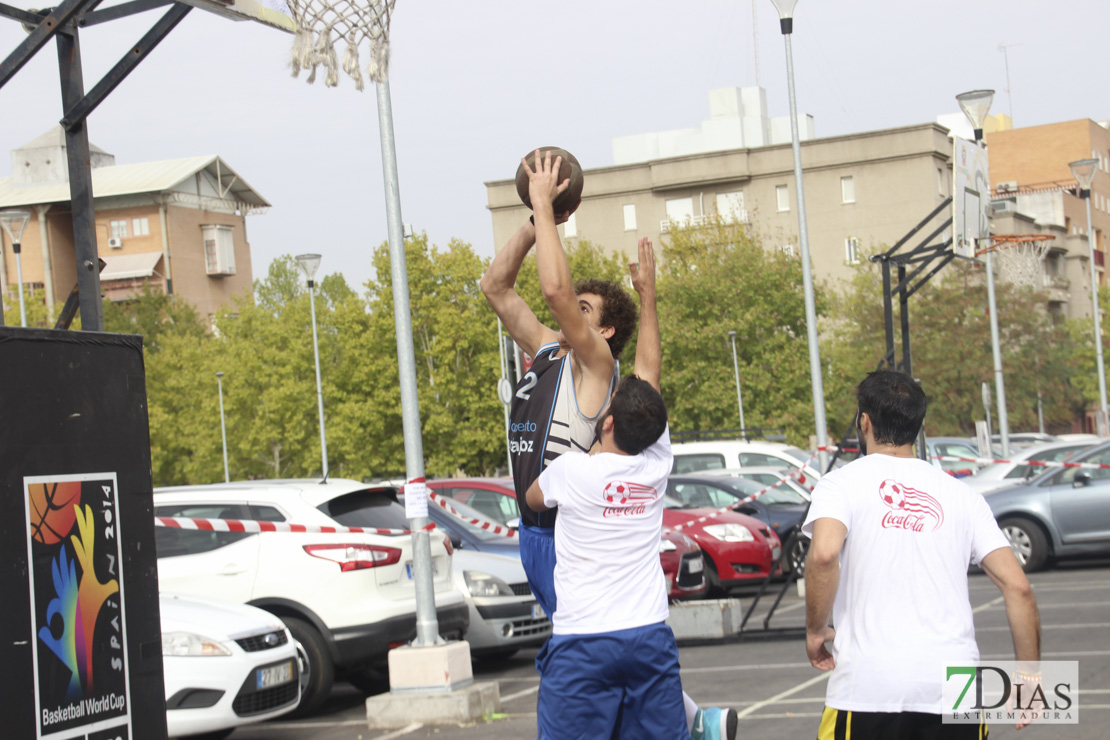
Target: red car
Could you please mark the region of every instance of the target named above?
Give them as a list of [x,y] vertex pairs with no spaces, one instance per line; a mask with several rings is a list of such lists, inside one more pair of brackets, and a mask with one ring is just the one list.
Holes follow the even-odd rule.
[[[465,479],[443,479],[427,481],[428,488],[439,495],[464,503],[494,521],[514,527],[519,523],[519,510],[511,478],[469,478]],[[660,542],[660,561],[667,580],[668,596],[672,600],[700,598],[706,593],[710,585],[706,577],[705,559],[696,539],[681,532],[665,532]]]
[[781,554],[781,540],[768,525],[752,517],[734,512],[722,512],[706,522],[695,522],[698,518],[712,514],[715,509],[693,508],[673,498],[666,497],[663,518],[665,529],[683,525],[681,532],[688,535],[701,547],[706,559],[707,577],[710,593],[726,593],[732,588],[763,579],[771,572],[772,566]]

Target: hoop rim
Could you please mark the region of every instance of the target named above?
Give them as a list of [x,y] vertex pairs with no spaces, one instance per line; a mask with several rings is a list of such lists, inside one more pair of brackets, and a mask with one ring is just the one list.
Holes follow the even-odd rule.
[[1047,234],[990,234],[990,245],[976,249],[975,254],[975,258],[992,251],[999,251],[1003,249],[1014,247],[1025,244],[1055,240],[1056,236]]

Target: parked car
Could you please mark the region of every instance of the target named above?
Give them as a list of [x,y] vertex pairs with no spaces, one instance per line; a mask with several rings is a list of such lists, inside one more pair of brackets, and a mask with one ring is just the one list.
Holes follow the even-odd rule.
[[[486,517],[499,524],[515,528],[519,521],[519,509],[511,478],[469,478],[465,479],[442,479],[428,482],[428,488],[448,499],[459,513],[478,518]],[[669,584],[669,599],[674,600],[691,599],[703,596],[709,588],[704,576],[704,562],[701,551],[695,541],[678,533],[668,536],[665,532],[660,542],[660,560]],[[516,540],[505,541],[500,535],[492,535],[480,526],[468,525],[446,512],[431,512],[436,506],[430,506],[429,511],[436,516],[436,524],[452,534],[452,540],[462,545],[481,550],[494,550],[507,554],[515,547],[515,555],[519,560],[519,546]]]
[[464,594],[470,613],[470,620],[467,638],[473,658],[503,659],[515,654],[520,648],[540,646],[550,636],[552,629],[551,616],[545,614],[530,590],[520,558],[462,549],[453,554],[453,577],[457,588]]
[[[452,508],[466,519],[459,518],[433,502],[429,501],[428,508],[429,517],[436,526],[448,534],[454,547],[458,549],[466,549],[503,555],[520,559],[519,550],[519,540],[515,537],[493,532],[495,527],[508,528],[506,524],[489,519],[480,512],[465,504],[453,500],[449,502]],[[398,491],[399,500],[403,501],[404,491]],[[478,525],[466,520],[477,520]],[[515,494],[512,502],[515,507]]]
[[1033,462],[1063,461],[1092,445],[1087,441],[1060,441],[1033,445],[1016,451],[1011,454],[1011,461],[991,464],[986,466],[973,476],[964,479],[965,483],[981,493],[985,494],[1003,487],[1028,480],[1045,472],[1047,467],[1027,464]]
[[204,734],[207,740],[225,737],[239,726],[277,717],[295,709],[300,698],[302,672],[298,647],[281,620],[266,611],[242,604],[162,592],[159,599],[168,735],[173,738]]
[[[383,665],[390,649],[409,642],[416,636],[415,591],[411,573],[412,549],[410,535],[224,532],[156,527],[159,584],[166,590],[208,596],[257,606],[281,618],[305,651],[307,679],[298,713],[308,713],[328,697],[335,675],[356,679],[366,668]],[[390,489],[374,488],[349,479],[260,481],[160,489],[154,491],[155,516],[286,522],[311,525],[406,529],[409,521]],[[461,639],[468,623],[468,606],[453,584],[451,561],[444,538],[431,538],[437,618],[442,636]]]
[[[1008,433],[1008,441],[1011,447],[1021,449],[1029,446],[1059,441],[1062,439],[1054,435],[1035,432]],[[996,434],[991,437],[993,447],[1000,448],[1001,442],[1001,435]],[[974,447],[975,442],[971,440]]]
[[[1039,570],[1053,560],[1073,557],[1110,554],[1110,468],[1058,468],[1050,469],[1026,483],[998,489],[987,495],[986,499],[1001,528],[1010,541],[1016,556],[1026,572]],[[1105,442],[1076,454],[1070,461],[1106,465],[1110,465],[1110,442]]]
[[[783,480],[776,486],[759,497],[739,506],[735,511],[753,517],[770,526],[783,544],[782,573],[789,573],[793,568],[803,566],[808,543],[800,531],[809,507],[808,492],[804,494],[795,490],[789,480]],[[725,507],[764,489],[780,477],[779,471],[757,474],[771,476],[769,483],[744,478],[747,468],[712,471],[686,476],[671,476],[668,483],[668,495],[689,505],[715,509]],[[752,470],[764,471],[768,469],[760,467]]]
[[[975,474],[984,464],[963,460],[939,460],[942,456],[966,458],[980,458],[979,452],[974,442],[962,437],[927,437],[926,442],[929,458],[932,463],[955,477],[962,478]],[[835,464],[838,468],[860,457],[859,440],[855,437],[850,437],[841,444],[843,450],[838,456]]]
[[[663,522],[665,528],[672,529],[680,525],[685,525],[681,531],[689,536],[701,547],[705,560],[706,576],[711,594],[727,593],[730,589],[760,580],[771,574],[775,561],[781,556],[781,542],[771,528],[753,517],[733,512],[716,513],[713,509],[699,508],[666,495],[664,502]],[[713,518],[703,522],[696,522],[698,518],[714,514]]]
[[687,474],[710,470],[764,466],[802,468],[797,480],[810,491],[820,477],[816,461],[810,453],[784,443],[763,441],[713,440],[676,444],[672,445],[674,457],[673,474]]

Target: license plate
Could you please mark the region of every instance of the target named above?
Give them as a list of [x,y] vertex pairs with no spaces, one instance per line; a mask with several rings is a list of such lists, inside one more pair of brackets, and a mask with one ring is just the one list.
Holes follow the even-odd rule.
[[[414,580],[412,562],[405,563],[406,573],[408,580]],[[432,567],[433,577],[438,576],[438,568],[436,563],[433,559],[432,563]]]
[[537,604],[532,604],[532,618],[537,620],[546,618],[546,615],[541,605]]
[[690,573],[698,573],[702,572],[704,568],[704,564],[702,558],[697,558],[689,561],[688,565],[688,569]]
[[258,669],[256,679],[256,688],[260,690],[292,681],[294,676],[293,665],[292,660],[275,666]]

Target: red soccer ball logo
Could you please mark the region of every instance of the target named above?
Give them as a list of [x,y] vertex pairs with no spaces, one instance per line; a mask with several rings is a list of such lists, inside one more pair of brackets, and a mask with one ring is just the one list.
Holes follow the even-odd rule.
[[628,487],[623,482],[617,481],[611,481],[605,487],[603,495],[606,502],[611,503],[615,500],[619,499],[618,503],[625,503],[627,500]]
[[890,480],[886,480],[880,486],[879,492],[881,498],[885,504],[893,509],[903,509],[905,504],[905,492],[902,486],[894,481]]

